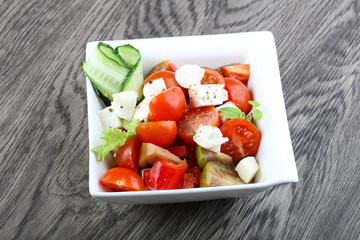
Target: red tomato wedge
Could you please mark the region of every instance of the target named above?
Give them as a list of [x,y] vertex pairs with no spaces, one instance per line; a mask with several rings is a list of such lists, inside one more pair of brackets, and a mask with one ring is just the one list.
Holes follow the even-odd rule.
[[168,120],[172,121],[176,121],[180,120],[183,116],[185,112],[186,105],[186,101],[185,96],[182,91],[179,87],[171,87],[165,91],[158,94],[150,101],[149,107],[150,111],[149,118],[150,121],[164,121]]
[[142,191],[146,188],[144,188],[144,184],[142,178],[133,170],[127,168],[115,167],[107,171],[100,180],[100,183],[106,187],[112,190],[117,191]]
[[147,185],[149,177],[149,174],[151,169],[149,168],[145,169],[143,169],[142,172],[142,178],[144,183],[145,189],[146,190],[150,190],[150,189]]
[[152,190],[157,190],[176,189],[178,188],[187,168],[186,160],[179,164],[175,164],[166,160],[158,159],[154,164],[150,171],[146,180],[146,185]]
[[260,144],[261,138],[261,134],[254,125],[250,122],[244,119],[232,119],[220,127],[220,131],[222,132],[223,136],[229,138],[229,141],[222,144],[221,148],[221,152],[230,155],[234,161],[238,161],[244,157],[255,154],[258,150]]
[[179,157],[186,157],[187,155],[187,148],[184,144],[184,146],[177,146],[169,147],[166,149],[175,155]]
[[250,64],[239,64],[235,65],[231,65],[222,67],[220,69],[224,77],[231,77],[236,79],[240,81],[246,85],[249,79],[250,75]]
[[215,107],[211,106],[204,106],[206,107],[192,108],[186,111],[184,116],[178,123],[178,133],[181,139],[187,144],[195,146],[196,144],[193,139],[193,135],[194,136],[200,124],[214,126],[219,126],[219,114]]
[[187,154],[186,159],[189,166],[189,168],[191,168],[195,166],[197,166],[196,159],[196,147],[197,146],[187,145]]
[[203,79],[201,80],[201,84],[224,84],[224,79],[222,75],[220,73],[213,69],[206,67],[201,67],[206,70],[205,71]]
[[190,173],[185,173],[180,183],[179,188],[180,189],[185,189],[194,188],[195,186],[195,179],[194,174]]
[[116,155],[116,164],[118,167],[122,167],[131,169],[137,172],[139,160],[139,155],[142,142],[141,141],[137,136],[133,136],[128,138],[123,146],[117,148]]
[[198,166],[194,166],[190,168],[187,171],[187,173],[192,173],[194,176],[195,181],[194,184],[195,187],[199,187],[200,185],[200,180],[201,174],[202,172]]
[[169,63],[169,67],[171,71],[175,72],[177,69],[177,68],[173,63]]
[[233,102],[240,110],[246,114],[249,113],[252,107],[248,102],[248,101],[252,100],[252,96],[250,92],[246,86],[241,82],[233,78],[227,77],[223,79],[225,79],[225,88],[228,92],[229,96],[229,100]]
[[147,143],[151,143],[164,148],[170,146],[172,142],[176,139],[177,133],[177,126],[175,121],[158,121],[154,122],[149,122],[141,124],[135,128],[138,137],[139,137],[141,141]]

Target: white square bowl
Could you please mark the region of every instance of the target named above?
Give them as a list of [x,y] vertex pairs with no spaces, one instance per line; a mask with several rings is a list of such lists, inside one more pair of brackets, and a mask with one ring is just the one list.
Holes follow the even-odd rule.
[[[254,100],[261,103],[260,109],[263,113],[263,118],[256,124],[262,135],[261,143],[256,157],[261,167],[254,184],[190,189],[168,190],[132,192],[108,192],[100,185],[99,181],[103,174],[108,170],[108,166],[103,162],[98,162],[94,153],[89,150],[89,191],[94,198],[114,203],[135,204],[151,204],[181,202],[198,201],[234,197],[256,193],[278,184],[295,182],[299,181],[291,142],[283,96],[275,43],[274,38],[271,32],[249,32],[247,33],[237,33],[214,35],[142,39],[111,41],[103,41],[113,47],[125,44],[131,44],[140,51],[143,63],[143,68],[145,76],[153,66],[164,60],[169,60],[178,67],[184,64],[195,64],[213,68],[237,62],[249,63],[251,72],[248,87],[253,92]],[[89,80],[86,79],[87,92],[89,135],[89,149],[101,144],[101,134],[102,126],[95,112],[103,108]],[[88,42],[86,49],[86,58],[88,58],[96,46],[98,42]]]

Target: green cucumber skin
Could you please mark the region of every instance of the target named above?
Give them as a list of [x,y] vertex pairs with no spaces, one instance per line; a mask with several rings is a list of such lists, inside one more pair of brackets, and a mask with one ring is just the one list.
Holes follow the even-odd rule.
[[101,42],[99,42],[97,47],[98,47],[101,52],[109,58],[115,61],[120,65],[124,67],[129,68],[127,64],[125,64],[123,60],[119,58],[119,57],[114,49],[108,44]]
[[139,58],[137,62],[134,66],[129,72],[125,79],[122,83],[121,87],[121,91],[129,91],[127,90],[135,91],[139,94],[137,99],[138,103],[142,98],[143,96],[143,82],[144,82],[142,66],[141,58]]
[[116,50],[116,48],[114,52],[115,54],[121,61],[124,66],[125,67],[129,69],[131,69],[131,68],[122,56],[120,56]]
[[122,45],[115,48],[115,54],[121,59],[122,59],[129,68],[133,68],[136,64],[139,58],[141,58],[140,52],[130,44],[125,44],[127,45]]

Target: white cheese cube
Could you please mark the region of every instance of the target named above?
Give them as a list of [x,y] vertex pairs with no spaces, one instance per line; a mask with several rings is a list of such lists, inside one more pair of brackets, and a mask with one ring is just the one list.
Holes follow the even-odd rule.
[[255,158],[251,156],[249,156],[244,158],[238,163],[238,164],[235,169],[238,173],[240,177],[245,183],[249,183],[255,176],[259,169],[259,166]]
[[206,149],[210,150],[214,152],[220,152],[221,145],[229,140],[227,137],[223,138],[222,134],[219,128],[216,127],[203,125],[201,124],[198,128],[195,135],[194,135],[193,139],[197,144]]
[[227,90],[223,89],[222,89],[221,93],[223,100],[223,102],[228,100],[229,99]]
[[225,84],[201,84],[203,85],[198,85],[190,87],[188,90],[190,101],[190,106],[193,107],[197,107],[215,105],[219,105],[223,103],[225,96],[223,95],[225,95],[223,90],[225,90],[227,97],[227,92],[224,88]]
[[226,107],[239,108],[231,101],[229,101],[225,103],[224,104],[217,107],[215,108],[218,110],[219,110]]
[[151,99],[147,98],[146,98],[136,106],[135,111],[133,118],[139,119],[141,121],[145,121],[145,123],[148,119],[148,116],[150,112],[149,105]]
[[145,98],[151,98],[160,93],[166,90],[166,86],[164,81],[163,78],[161,78],[154,80],[150,81],[146,84],[145,85],[143,89],[143,93]]
[[196,65],[187,64],[182,66],[175,71],[175,78],[179,85],[185,88],[188,88],[192,86],[201,84],[201,81],[205,73],[205,69],[204,69],[197,65]]
[[97,115],[99,118],[101,122],[103,129],[113,128],[117,128],[122,126],[121,122],[117,114],[114,109],[110,106],[100,111],[97,111]]
[[133,91],[125,91],[113,95],[113,102],[111,103],[113,108],[120,118],[128,120],[131,120],[133,116],[135,109],[136,104],[138,95],[137,92]]

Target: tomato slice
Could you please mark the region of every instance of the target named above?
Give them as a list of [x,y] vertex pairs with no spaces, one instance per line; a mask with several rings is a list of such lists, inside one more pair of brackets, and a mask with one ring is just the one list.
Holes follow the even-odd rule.
[[169,147],[166,149],[175,155],[179,157],[186,157],[187,155],[187,148],[184,144],[184,146],[175,146]]
[[165,121],[167,120],[176,121],[180,120],[183,116],[185,112],[186,104],[186,100],[184,95],[182,91],[179,87],[171,87],[165,91],[158,94],[150,101],[149,107],[150,111],[149,118],[150,121]]
[[137,136],[131,136],[133,137],[130,137],[126,140],[125,144],[120,147],[117,148],[116,155],[116,164],[118,167],[122,167],[131,169],[137,172],[139,160],[139,155],[142,142],[141,141]]
[[261,138],[261,134],[254,125],[250,122],[244,119],[232,119],[220,127],[220,131],[222,132],[223,136],[229,138],[229,141],[222,144],[221,148],[221,152],[230,155],[233,159],[233,161],[237,161],[246,156],[253,155],[257,152],[260,144]]
[[193,173],[185,173],[180,183],[179,188],[180,189],[187,189],[194,188],[195,186],[195,178]]
[[229,100],[233,102],[240,110],[246,114],[251,111],[252,106],[247,102],[251,100],[252,100],[252,96],[250,92],[246,86],[241,82],[236,79],[230,77],[226,77],[225,79],[224,77],[225,83],[225,88],[228,92],[229,96]]
[[193,139],[193,135],[194,136],[200,124],[214,126],[219,126],[219,114],[215,107],[211,106],[203,106],[205,107],[192,108],[186,111],[183,117],[178,123],[178,133],[181,139],[187,144],[195,146],[196,144]]
[[126,168],[118,167],[114,167],[109,170],[104,174],[100,180],[100,183],[106,187],[112,190],[117,191],[142,191],[146,188],[144,188],[144,184],[142,178],[133,170]]
[[236,79],[240,81],[244,84],[245,84],[246,86],[250,76],[250,64],[235,64],[237,65],[232,65],[221,67],[220,69],[224,77],[231,77]]
[[155,122],[149,122],[141,124],[135,128],[138,137],[139,137],[141,141],[147,143],[151,143],[161,147],[167,147],[176,139],[177,133],[177,126],[175,121],[157,121]]
[[152,190],[157,190],[176,189],[178,188],[187,168],[186,160],[184,160],[179,164],[175,164],[166,160],[158,159],[154,164],[149,173],[148,177],[146,181],[146,185]]
[[206,70],[205,71],[203,79],[201,80],[201,84],[225,84],[223,76],[217,71],[213,69],[206,67],[201,67]]

